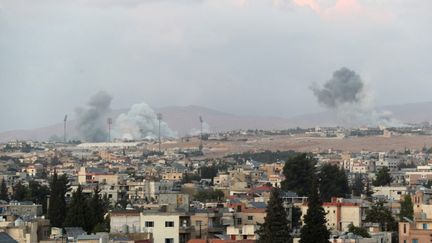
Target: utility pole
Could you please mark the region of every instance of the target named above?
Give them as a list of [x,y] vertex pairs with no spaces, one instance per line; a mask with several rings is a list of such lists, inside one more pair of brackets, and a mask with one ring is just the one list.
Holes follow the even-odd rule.
[[200,126],[200,141],[199,150],[202,151],[203,147],[203,120],[202,116],[199,116]]
[[64,142],[65,144],[67,140],[66,137],[67,122],[67,117],[68,119],[67,113],[64,118]]
[[108,126],[108,142],[111,142],[111,130],[112,122],[112,118],[108,118],[107,120]]
[[162,115],[161,113],[157,113],[158,127],[158,137],[159,149],[159,153],[161,153],[161,127]]

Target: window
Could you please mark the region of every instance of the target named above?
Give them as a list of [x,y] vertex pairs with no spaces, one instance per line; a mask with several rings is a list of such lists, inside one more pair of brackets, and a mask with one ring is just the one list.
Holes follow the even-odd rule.
[[150,228],[154,227],[154,222],[152,221],[145,221],[145,227]]
[[195,223],[196,226],[201,226],[202,225],[202,221],[201,220],[197,220]]
[[166,238],[165,241],[165,243],[174,243],[174,239],[172,238]]
[[414,239],[413,238],[412,243],[419,243],[418,240],[419,239]]
[[174,222],[172,221],[165,221],[165,227],[174,227]]
[[424,223],[423,225],[423,229],[426,229],[424,230],[428,229],[428,224]]
[[253,216],[248,216],[248,220],[251,221],[253,220]]
[[403,233],[406,234],[406,224],[404,224],[403,229]]
[[237,218],[236,221],[237,219],[237,224],[240,225],[242,224],[242,218]]

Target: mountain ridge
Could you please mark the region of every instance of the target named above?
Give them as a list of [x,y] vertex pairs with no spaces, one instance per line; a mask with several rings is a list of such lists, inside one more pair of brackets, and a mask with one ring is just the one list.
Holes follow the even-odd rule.
[[[155,109],[155,112],[159,112],[163,114],[163,119],[173,131],[177,131],[180,136],[191,134],[200,128],[199,116],[203,116],[204,122],[209,126],[205,128],[212,132],[220,132],[239,129],[263,129],[267,130],[276,129],[284,129],[298,127],[333,126],[338,125],[338,121],[335,114],[330,111],[312,113],[296,116],[289,118],[266,116],[240,115],[233,114],[206,107],[193,105],[187,106],[168,106]],[[418,123],[432,120],[432,112],[427,112],[432,106],[432,102],[421,102],[417,103],[413,103],[385,106],[377,108],[378,111],[390,111],[395,119],[408,123]],[[63,137],[63,123],[57,123],[52,125],[31,129],[22,129],[0,132],[0,142],[4,142],[12,140],[47,140],[54,136],[61,138]],[[77,138],[77,132],[75,128],[75,120],[71,120],[66,124],[68,125],[67,134],[68,138]],[[116,109],[111,112],[110,116],[115,119],[118,115],[127,111],[127,109]]]

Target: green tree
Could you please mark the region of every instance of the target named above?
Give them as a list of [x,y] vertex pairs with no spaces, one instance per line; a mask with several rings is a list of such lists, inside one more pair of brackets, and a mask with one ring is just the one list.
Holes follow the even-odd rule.
[[400,221],[406,221],[405,217],[411,220],[413,220],[414,216],[414,206],[410,195],[405,195],[404,200],[401,202],[400,215],[399,214]]
[[14,185],[13,187],[13,191],[12,198],[13,200],[22,201],[26,198],[27,191],[27,187],[25,185],[24,186],[20,180],[19,182]]
[[7,185],[5,179],[3,178],[1,182],[0,189],[0,200],[9,201],[9,198]]
[[55,171],[50,181],[50,194],[49,203],[48,216],[53,227],[62,227],[65,219],[67,210],[66,206],[65,195],[69,190],[68,180],[66,175],[58,176]]
[[365,228],[359,227],[357,227],[352,224],[348,225],[348,232],[352,233],[358,236],[360,236],[364,238],[368,238],[372,237],[370,235]]
[[93,232],[93,233],[98,232],[105,231],[106,229],[104,219],[104,215],[107,213],[109,204],[108,206],[105,200],[105,198],[101,197],[100,192],[100,190],[98,184],[94,190],[92,197],[89,201],[88,205],[90,210],[89,215],[90,213],[89,222],[89,228],[91,228]]
[[348,180],[345,172],[335,165],[326,164],[321,167],[318,175],[319,181],[319,189],[320,193],[321,201],[325,202],[329,202],[332,197],[345,197],[349,192]]
[[325,217],[326,214],[322,206],[322,203],[319,196],[316,182],[313,182],[310,195],[308,199],[308,209],[306,214],[304,217],[304,226],[301,228],[300,243],[329,243],[330,233],[326,226],[327,221]]
[[50,189],[47,186],[43,185],[36,181],[30,181],[25,200],[35,202],[33,203],[41,204],[43,209],[43,210],[44,215],[47,211],[47,198],[50,193]]
[[288,226],[287,214],[285,208],[283,207],[283,203],[282,199],[280,195],[280,189],[274,188],[271,193],[271,195],[266,211],[266,216],[264,220],[264,223],[259,225],[259,229],[256,233],[259,235],[258,243],[266,243],[270,242],[275,243],[284,243],[289,242],[290,238],[291,238],[290,233]]
[[223,191],[219,190],[208,189],[206,190],[198,191],[194,196],[195,200],[203,202],[212,201],[220,201],[224,198],[224,194]]
[[90,232],[92,227],[90,221],[90,217],[89,213],[94,209],[89,210],[87,199],[83,193],[81,185],[79,185],[76,191],[72,193],[72,197],[70,205],[63,225],[70,227],[82,227],[85,231]]
[[283,190],[296,192],[300,196],[308,196],[311,192],[311,185],[313,184],[313,180],[315,172],[315,167],[316,161],[309,154],[303,153],[288,159],[284,166],[283,171],[285,178],[281,185]]
[[362,174],[355,174],[353,184],[351,189],[352,191],[353,196],[361,196],[361,194],[364,194],[365,190],[365,186],[363,180]]
[[397,223],[392,214],[391,210],[384,206],[384,202],[382,201],[378,201],[369,209],[366,212],[366,222],[378,223],[379,224],[382,231],[396,231],[397,229]]
[[376,186],[388,186],[392,182],[392,178],[387,167],[382,167],[378,172],[376,176],[376,178],[373,182],[373,185]]

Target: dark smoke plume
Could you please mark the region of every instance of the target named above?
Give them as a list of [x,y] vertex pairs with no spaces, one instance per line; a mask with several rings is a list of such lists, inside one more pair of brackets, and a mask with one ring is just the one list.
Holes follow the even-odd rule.
[[324,84],[323,88],[321,88],[314,86],[311,88],[317,98],[319,103],[329,108],[336,108],[342,104],[351,103],[356,103],[361,102],[361,93],[363,89],[364,85],[359,75],[358,75],[353,71],[344,67],[339,70],[335,71],[332,78]]
[[112,100],[112,96],[102,90],[92,97],[87,104],[89,106],[86,108],[77,108],[77,115],[78,116],[77,123],[77,129],[81,137],[87,141],[92,142],[99,142],[106,141],[108,136],[107,127],[107,123],[106,123],[110,109],[110,105]]
[[366,92],[364,84],[360,76],[350,69],[344,67],[334,72],[332,78],[329,80],[321,87],[315,84],[311,88],[319,103],[329,109],[336,112],[337,117],[346,125],[353,126],[401,126],[402,124],[391,118],[391,115],[386,112],[377,112],[371,104],[372,97],[370,93]]

